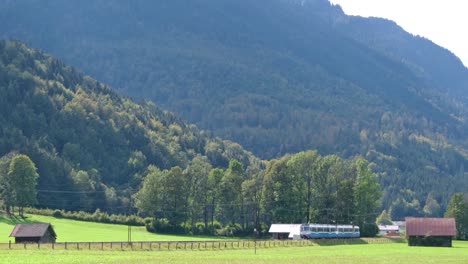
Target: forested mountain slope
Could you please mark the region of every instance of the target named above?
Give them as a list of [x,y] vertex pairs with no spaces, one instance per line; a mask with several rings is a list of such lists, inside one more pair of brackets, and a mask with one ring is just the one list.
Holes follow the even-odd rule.
[[461,191],[466,183],[467,149],[467,101],[468,71],[453,54],[427,40],[410,35],[390,21],[346,16],[341,9],[325,0],[194,0],[78,1],[3,0],[0,12],[0,36],[19,39],[53,54],[83,71],[133,97],[151,100],[205,129],[240,143],[259,157],[270,158],[307,149],[318,149],[322,154],[337,153],[344,157],[362,155],[375,163],[384,189],[384,207],[395,207],[399,215],[421,213],[430,194],[444,207],[453,191]]
[[213,167],[227,168],[230,159],[240,160],[247,169],[261,169],[261,162],[250,153],[242,149],[238,144],[209,137],[195,127],[184,122],[172,114],[161,110],[151,103],[138,104],[113,92],[110,88],[82,74],[51,57],[45,55],[18,42],[0,41],[0,157],[13,151],[27,154],[37,164],[39,176],[38,206],[74,210],[93,210],[99,207],[101,210],[123,212],[129,197],[138,190],[148,166],[153,165],[161,169],[168,169],[177,166],[185,169],[195,157],[204,158]]

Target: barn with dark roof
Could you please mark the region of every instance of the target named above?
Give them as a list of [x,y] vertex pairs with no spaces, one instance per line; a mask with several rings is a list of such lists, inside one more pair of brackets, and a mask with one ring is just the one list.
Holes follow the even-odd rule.
[[409,246],[429,246],[452,247],[452,238],[456,236],[456,224],[454,218],[406,218],[406,234],[408,241]]
[[9,236],[15,238],[15,243],[55,243],[57,236],[51,224],[17,224]]

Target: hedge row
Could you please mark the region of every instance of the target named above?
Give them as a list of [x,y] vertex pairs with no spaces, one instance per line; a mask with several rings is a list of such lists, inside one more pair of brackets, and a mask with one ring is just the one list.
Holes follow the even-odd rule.
[[45,209],[28,208],[24,210],[27,213],[40,215],[51,216],[58,218],[60,218],[76,220],[92,222],[105,223],[118,224],[134,226],[145,226],[151,222],[151,218],[144,218],[134,215],[128,215],[130,216],[122,215],[110,215],[105,212],[101,212],[98,208],[93,214],[81,211],[77,212],[73,212],[61,210],[55,209],[57,210]]

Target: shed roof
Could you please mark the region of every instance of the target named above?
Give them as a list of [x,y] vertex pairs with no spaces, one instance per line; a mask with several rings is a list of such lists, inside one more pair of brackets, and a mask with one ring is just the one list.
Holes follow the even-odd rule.
[[17,224],[14,228],[10,235],[10,237],[40,237],[44,236],[48,229],[50,228],[54,236],[56,236],[55,232],[50,224]]
[[408,237],[411,236],[456,236],[456,227],[454,218],[406,218],[406,232]]
[[295,235],[300,235],[300,230],[301,224],[272,224],[269,230],[269,233],[285,233],[289,234],[288,237],[292,237]]

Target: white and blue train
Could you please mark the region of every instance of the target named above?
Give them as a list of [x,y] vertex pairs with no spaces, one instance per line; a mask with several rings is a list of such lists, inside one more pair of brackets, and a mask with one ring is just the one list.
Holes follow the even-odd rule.
[[350,225],[338,225],[316,224],[302,224],[300,228],[300,234],[301,238],[306,239],[334,238],[360,238],[360,231],[358,226]]

